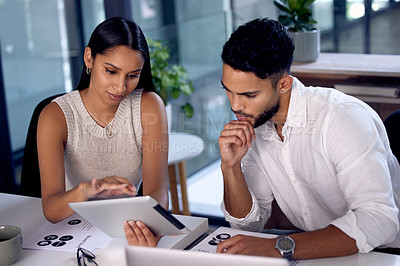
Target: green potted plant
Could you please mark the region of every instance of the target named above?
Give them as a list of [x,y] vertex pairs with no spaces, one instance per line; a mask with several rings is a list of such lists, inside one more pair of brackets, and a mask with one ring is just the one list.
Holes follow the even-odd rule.
[[315,2],[315,0],[274,0],[274,5],[279,9],[281,13],[278,18],[278,19],[288,30],[292,37],[295,44],[294,59],[295,62],[307,62],[316,61],[318,58],[320,50],[320,37],[319,30],[315,26],[317,23],[312,16],[311,4]]
[[[147,39],[148,45],[149,45],[150,55],[151,69],[156,93],[161,97],[166,106],[169,126],[169,130],[171,127],[171,114],[172,112],[170,102],[173,99],[177,99],[184,95],[190,96],[194,91],[191,81],[188,76],[186,69],[183,66],[174,64],[169,66],[168,61],[170,57],[170,50],[164,41]],[[190,103],[187,103],[181,106],[181,110],[186,117],[191,118],[194,113],[194,109]]]

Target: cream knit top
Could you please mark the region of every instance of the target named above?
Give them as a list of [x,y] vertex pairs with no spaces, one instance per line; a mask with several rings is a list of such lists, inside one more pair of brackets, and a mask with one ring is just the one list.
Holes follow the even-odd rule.
[[140,109],[141,111],[141,97],[143,89],[136,89],[121,102],[113,119],[106,127],[102,127],[96,123],[86,110],[81,98],[79,91],[73,91],[53,100],[59,105],[63,112],[66,120],[68,131],[67,143],[64,149],[65,182],[67,191],[79,185],[79,183],[86,181],[90,181],[94,178],[100,179],[109,176],[117,176],[126,178],[134,185],[138,188],[142,178],[142,132]]

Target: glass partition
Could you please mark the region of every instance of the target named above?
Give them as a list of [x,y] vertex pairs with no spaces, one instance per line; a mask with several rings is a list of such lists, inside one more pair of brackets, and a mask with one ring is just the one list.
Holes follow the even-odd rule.
[[[92,0],[86,1],[88,0],[84,1],[81,1],[83,31],[84,37],[83,39],[84,45],[87,45],[92,32],[98,24],[105,20],[105,15],[104,4],[103,0]],[[80,57],[83,58],[83,55]]]
[[[19,170],[22,159],[27,131],[33,111],[37,104],[46,97],[64,92],[71,91],[77,83],[81,71],[82,59],[82,33],[83,29],[80,23],[80,15],[77,2],[60,0],[49,1],[45,0],[21,0],[19,1],[0,1],[0,38],[2,42],[2,47],[1,51],[2,57],[4,84],[10,135],[14,164],[16,168],[16,179],[15,183],[19,184]],[[87,14],[86,25],[87,31],[92,31],[91,25],[96,24],[105,17],[98,18],[96,11],[102,6],[96,8],[86,8],[91,11]],[[93,1],[84,1],[88,6],[90,2],[94,6],[102,1],[97,0]]]
[[[220,85],[221,71],[222,66],[220,56],[222,46],[226,40],[226,1],[205,0],[201,1],[193,0],[158,1],[141,0],[132,2],[133,18],[141,27],[147,37],[156,40],[160,39],[166,41],[171,51],[170,63],[183,65],[187,70],[192,81],[195,91],[191,96],[172,101],[172,131],[185,132],[199,136],[205,141],[205,150],[201,155],[187,162],[187,171],[189,175],[219,158],[218,138],[223,127],[231,118],[229,103]],[[186,118],[180,110],[180,105],[190,101],[195,110],[194,118]]]
[[35,1],[3,1],[0,5],[0,37],[2,41],[2,56],[6,98],[11,139],[11,147],[14,152],[24,148],[27,130],[33,110],[37,103],[48,96],[72,89],[72,84],[68,56],[68,44],[65,25],[65,13],[63,1],[55,1],[37,0]]
[[384,10],[380,10],[376,15],[371,18],[370,25],[370,53],[375,54],[395,54],[400,55],[400,47],[399,43],[400,37],[400,7],[398,4],[397,7],[391,8]]

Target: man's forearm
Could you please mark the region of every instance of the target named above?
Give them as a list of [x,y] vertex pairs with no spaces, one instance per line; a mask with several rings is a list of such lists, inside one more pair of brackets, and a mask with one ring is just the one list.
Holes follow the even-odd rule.
[[225,207],[231,216],[238,218],[243,218],[247,216],[251,209],[252,205],[252,199],[239,163],[237,166],[231,167],[226,167],[221,163],[221,169],[223,174],[224,186],[224,201]]
[[331,257],[347,256],[358,252],[356,241],[350,237],[338,228],[332,225],[330,225],[323,229],[310,232],[301,233],[290,235],[294,240],[296,245],[294,255],[294,259],[309,259]]
[[[326,228],[310,232],[292,234],[289,236],[295,240],[295,248],[293,256],[293,259],[309,259],[344,256],[353,254],[358,252],[355,240],[351,238],[334,226],[331,225]],[[241,254],[248,255],[252,255],[272,257],[283,257],[275,246],[277,239],[275,238],[264,238],[242,235],[239,234],[218,244],[217,253]]]

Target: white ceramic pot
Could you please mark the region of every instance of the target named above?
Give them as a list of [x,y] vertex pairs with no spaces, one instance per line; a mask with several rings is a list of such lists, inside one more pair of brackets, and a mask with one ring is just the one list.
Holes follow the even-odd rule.
[[312,62],[317,60],[320,52],[320,31],[317,29],[305,32],[290,32],[293,39],[295,45],[294,56],[294,62]]

